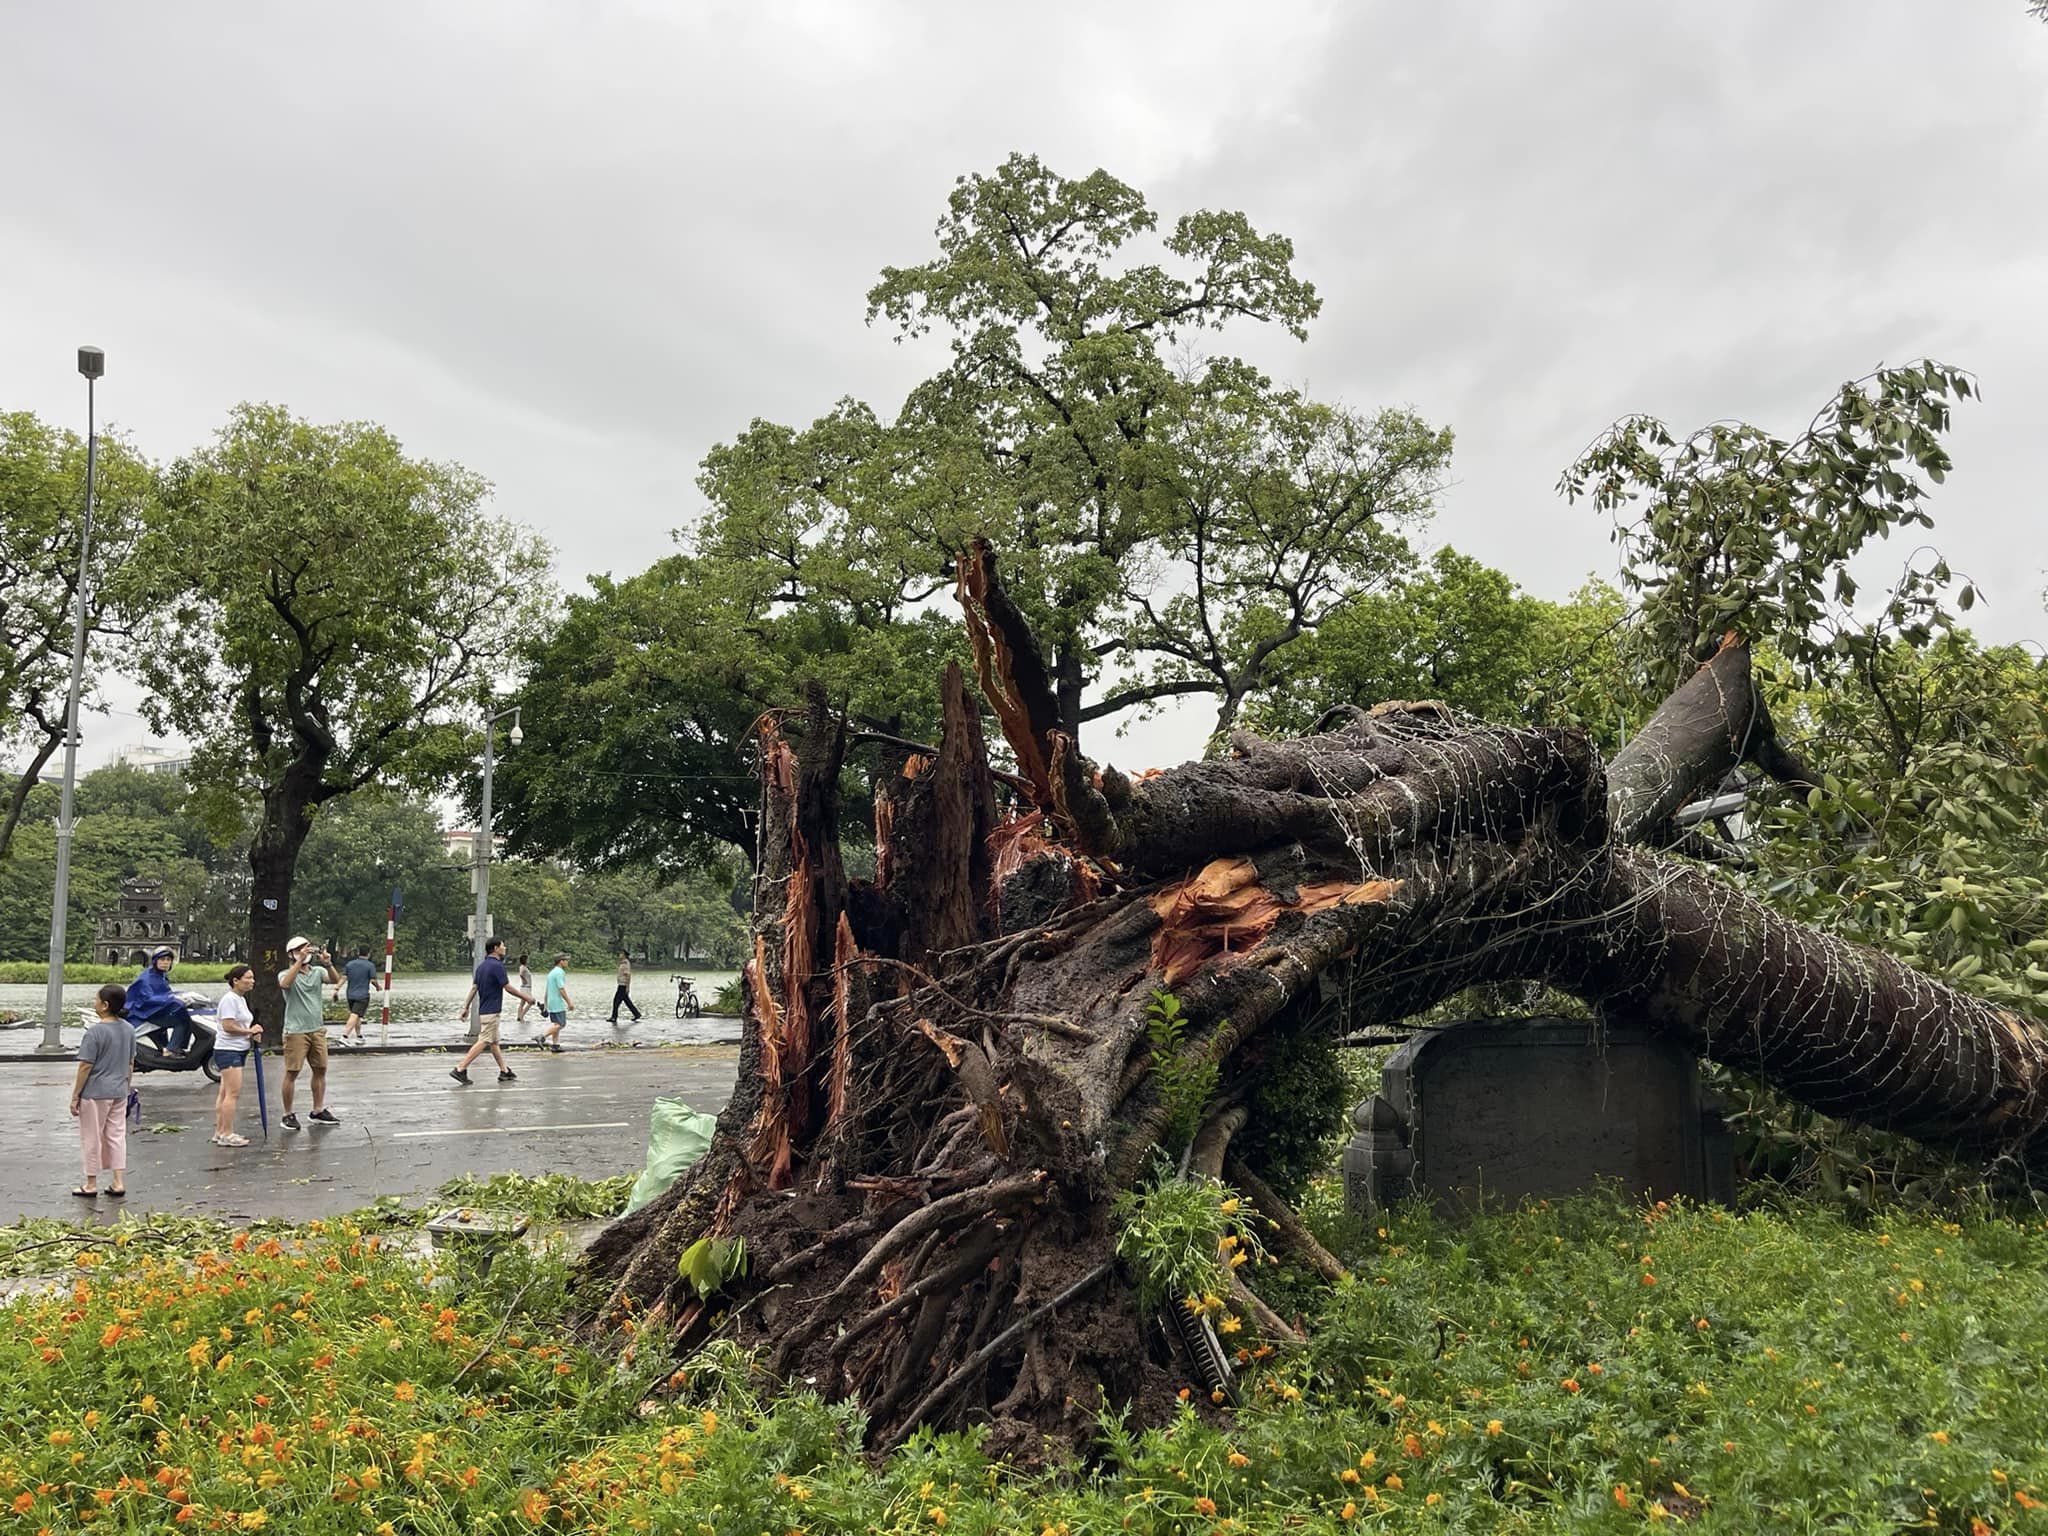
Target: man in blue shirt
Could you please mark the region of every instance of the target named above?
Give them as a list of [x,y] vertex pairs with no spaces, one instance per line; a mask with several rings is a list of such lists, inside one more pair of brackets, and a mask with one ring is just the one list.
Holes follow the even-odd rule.
[[371,991],[377,972],[367,945],[359,945],[354,956],[342,965],[347,1012],[345,1027],[340,1039],[344,1044],[352,1037],[359,1042],[363,1039],[362,1026],[368,1011]]
[[465,998],[462,1011],[466,1017],[472,999],[478,1007],[478,1037],[450,1075],[460,1084],[470,1084],[468,1068],[478,1055],[488,1049],[498,1066],[500,1083],[516,1079],[499,1046],[499,1023],[504,994],[508,993],[529,1003],[537,1001],[533,996],[511,984],[503,961],[504,941],[494,937],[486,942],[484,959],[476,968],[471,988]]

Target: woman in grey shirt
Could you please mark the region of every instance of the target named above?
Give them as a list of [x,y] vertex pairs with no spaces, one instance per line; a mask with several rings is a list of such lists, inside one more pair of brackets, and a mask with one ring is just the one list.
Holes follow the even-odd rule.
[[[135,1033],[125,1016],[127,993],[122,986],[111,984],[101,987],[94,1000],[95,1022],[88,1028],[78,1050],[78,1068],[70,1103],[70,1114],[79,1121],[84,1167],[84,1182],[71,1193],[87,1200],[103,1193],[112,1198],[125,1198],[126,1105],[129,1096],[135,1050]],[[97,1186],[103,1172],[111,1182],[104,1190]]]

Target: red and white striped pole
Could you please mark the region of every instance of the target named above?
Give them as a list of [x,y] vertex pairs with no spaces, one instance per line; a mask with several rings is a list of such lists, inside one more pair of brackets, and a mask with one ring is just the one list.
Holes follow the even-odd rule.
[[382,1028],[387,1041],[390,1019],[390,998],[393,975],[393,959],[395,948],[395,928],[397,909],[394,890],[394,902],[387,907],[387,927],[384,975],[384,999],[382,1013]]

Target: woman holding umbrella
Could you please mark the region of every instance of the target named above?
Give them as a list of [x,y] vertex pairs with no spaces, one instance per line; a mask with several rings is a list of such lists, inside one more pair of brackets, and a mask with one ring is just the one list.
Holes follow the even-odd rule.
[[221,1076],[215,1110],[216,1127],[211,1144],[226,1147],[248,1147],[249,1141],[234,1130],[244,1064],[255,1040],[253,1015],[246,1000],[256,980],[250,966],[237,964],[226,973],[227,990],[216,1005],[220,1034],[212,1056]]

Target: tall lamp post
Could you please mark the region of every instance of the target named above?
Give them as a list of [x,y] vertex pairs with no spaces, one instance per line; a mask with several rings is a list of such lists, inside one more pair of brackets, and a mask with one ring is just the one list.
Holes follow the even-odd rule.
[[105,373],[104,353],[99,347],[81,346],[77,353],[77,368],[88,384],[88,451],[85,507],[75,597],[74,633],[66,714],[65,745],[56,836],[56,858],[44,1032],[38,1052],[61,1053],[60,1022],[62,1013],[71,843],[72,839],[79,703],[86,643],[87,585],[94,512],[96,458],[95,383]]
[[[476,902],[474,925],[473,966],[482,966],[489,934],[489,878],[493,850],[492,823],[492,790],[495,759],[495,724],[509,716],[513,722],[507,737],[509,746],[516,747],[523,741],[518,705],[487,717],[483,752],[479,834],[473,867]],[[469,1024],[471,1039],[479,1030],[480,1001],[470,1009]]]

